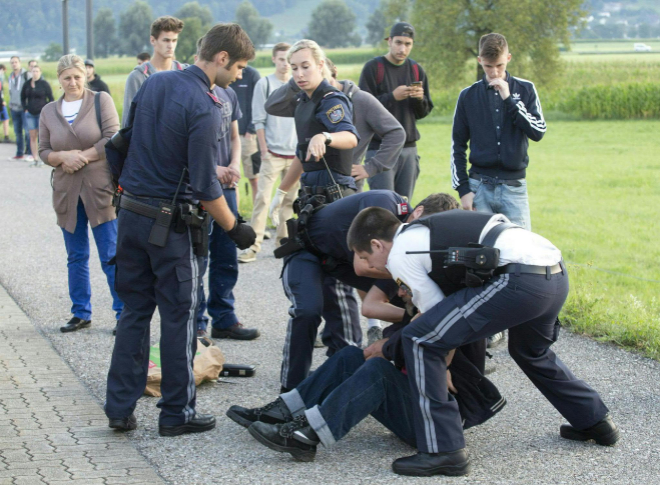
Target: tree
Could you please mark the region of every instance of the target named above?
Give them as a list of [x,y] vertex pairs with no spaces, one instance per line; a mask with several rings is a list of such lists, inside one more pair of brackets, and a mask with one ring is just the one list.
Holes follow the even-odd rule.
[[63,46],[55,42],[51,42],[46,49],[42,58],[45,62],[51,62],[59,60],[63,53]]
[[388,23],[381,7],[378,7],[370,16],[366,24],[367,33],[366,42],[371,44],[375,47],[381,43],[387,34],[386,31],[388,27]]
[[[551,2],[541,2],[537,0],[416,0],[412,18],[416,31],[414,52],[415,58],[423,62],[430,77],[445,84],[454,84],[465,81],[463,76],[468,66],[467,61],[477,58],[479,40],[482,35],[493,32],[501,33],[507,38],[513,57],[509,70],[514,74],[532,78],[540,84],[548,84],[559,78],[562,68],[559,56],[558,43],[569,45],[571,29],[580,24],[580,18],[585,15],[581,8],[584,0],[555,0]],[[482,71],[478,65],[476,72],[479,81]]]
[[356,16],[343,0],[323,0],[312,13],[311,19],[308,28],[308,33],[309,37],[321,45],[329,48],[346,47],[352,45],[360,45],[361,39],[359,35],[355,32],[356,24]]
[[[213,16],[211,10],[206,6],[203,7],[196,1],[184,4],[174,15],[176,17],[183,20],[184,19],[197,18],[201,21],[201,25],[210,27],[213,23]],[[188,27],[188,23],[184,21],[186,28]],[[180,44],[180,41],[176,44]]]
[[177,59],[182,62],[187,63],[192,63],[197,50],[197,40],[205,34],[209,29],[211,25],[203,25],[199,17],[194,17],[190,18],[182,18],[185,26],[178,38],[176,50]]
[[267,43],[272,33],[273,25],[268,19],[261,18],[258,12],[252,4],[246,0],[239,5],[236,11],[236,21],[246,32],[257,49]]
[[153,20],[153,15],[149,4],[141,0],[137,0],[125,11],[120,15],[119,30],[119,36],[121,40],[120,49],[120,53],[125,55],[134,56],[150,48],[150,27]]
[[94,31],[95,51],[98,57],[104,58],[109,56],[117,51],[116,24],[112,9],[108,8],[101,8],[97,13],[93,26],[94,26]]

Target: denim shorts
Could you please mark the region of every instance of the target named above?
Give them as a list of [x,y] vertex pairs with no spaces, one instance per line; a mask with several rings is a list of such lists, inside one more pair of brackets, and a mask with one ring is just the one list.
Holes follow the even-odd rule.
[[9,120],[9,116],[8,114],[7,107],[6,106],[2,106],[0,110],[0,121],[4,121]]
[[34,115],[30,114],[32,113],[27,112],[26,114],[25,112],[25,121],[26,119],[25,127],[28,131],[33,130],[38,130],[39,126],[40,114]]

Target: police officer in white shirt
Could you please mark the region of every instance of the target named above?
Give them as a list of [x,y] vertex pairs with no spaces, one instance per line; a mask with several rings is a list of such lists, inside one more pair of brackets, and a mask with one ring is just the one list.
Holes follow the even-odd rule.
[[[373,207],[362,211],[354,220],[348,234],[348,247],[372,268],[389,271],[398,284],[411,290],[413,301],[421,313],[402,331],[401,337],[413,400],[418,405],[413,408],[418,454],[394,461],[393,469],[397,474],[419,476],[468,474],[469,464],[457,402],[448,391],[446,376],[446,360],[457,347],[509,328],[509,353],[526,375],[570,424],[561,426],[560,434],[563,438],[582,441],[593,440],[600,445],[612,445],[618,440],[619,432],[599,395],[584,382],[575,377],[550,348],[557,338],[560,326],[558,315],[568,294],[568,276],[559,250],[547,239],[513,224],[504,216],[457,210],[441,213],[404,225],[389,212]],[[465,248],[461,253],[447,248]]]

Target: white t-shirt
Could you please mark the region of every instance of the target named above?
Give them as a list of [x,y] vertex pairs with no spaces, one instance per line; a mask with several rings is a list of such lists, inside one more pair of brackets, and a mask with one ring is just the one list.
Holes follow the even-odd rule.
[[[418,224],[408,229],[401,235],[401,231],[405,225],[400,226],[396,233],[386,266],[395,281],[405,283],[411,290],[413,295],[412,300],[415,305],[422,313],[427,311],[438,303],[444,298],[444,294],[433,280],[428,276],[432,269],[432,263],[430,254],[405,254],[410,251],[430,251],[430,229],[425,226]],[[561,260],[561,252],[551,242],[539,235],[523,229],[505,230],[498,238],[495,247],[500,250],[500,258],[499,267],[512,263],[541,266],[553,266]],[[509,221],[506,217],[500,214],[495,214],[481,232],[479,244],[491,228],[500,223]]]
[[64,117],[70,125],[74,122],[78,114],[82,104],[82,99],[70,102],[62,100],[62,112]]

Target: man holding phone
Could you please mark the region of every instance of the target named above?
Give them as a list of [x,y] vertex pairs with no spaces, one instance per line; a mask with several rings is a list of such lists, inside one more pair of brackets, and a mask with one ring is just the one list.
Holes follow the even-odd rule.
[[[376,174],[368,179],[370,188],[376,189],[392,190],[411,200],[419,171],[419,157],[417,153],[416,142],[421,138],[416,126],[416,121],[427,116],[433,108],[428,86],[428,80],[422,67],[409,57],[414,41],[414,28],[409,23],[399,22],[392,27],[388,39],[389,52],[384,56],[377,57],[365,64],[360,77],[359,87],[376,97],[383,105],[402,125],[406,133],[406,141],[398,160],[391,170]],[[381,140],[378,136],[374,136],[367,151],[366,160],[370,159],[379,148]]]

